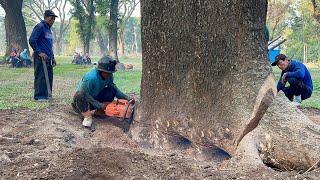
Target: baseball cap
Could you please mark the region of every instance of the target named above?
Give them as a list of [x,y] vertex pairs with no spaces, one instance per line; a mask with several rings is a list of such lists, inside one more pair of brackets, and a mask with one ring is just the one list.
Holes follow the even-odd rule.
[[52,16],[57,17],[59,16],[56,16],[54,12],[51,10],[47,10],[44,12],[44,16],[47,17]]
[[276,66],[279,60],[285,60],[287,58],[284,54],[280,54],[275,57],[275,61],[270,65],[275,66]]

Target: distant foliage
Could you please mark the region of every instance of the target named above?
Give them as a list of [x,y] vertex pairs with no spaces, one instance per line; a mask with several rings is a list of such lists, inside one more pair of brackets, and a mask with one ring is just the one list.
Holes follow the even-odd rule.
[[84,52],[89,52],[89,48],[90,42],[94,37],[94,28],[96,23],[95,18],[95,1],[93,0],[81,1],[83,0],[70,0],[70,3],[73,5],[74,9],[72,13],[74,18],[77,19],[79,23],[77,25],[77,31],[83,44],[84,50]]
[[[0,56],[5,54],[6,45],[5,38],[0,38]],[[5,37],[5,30],[4,21],[4,17],[1,17],[0,15],[0,37]],[[2,59],[3,58],[0,58],[0,62]]]
[[312,2],[309,0],[304,0],[300,1],[296,0],[269,0],[269,4],[267,24],[269,28],[272,39],[280,35],[288,40],[281,46],[282,52],[287,54],[291,58],[292,58],[307,62],[320,62],[320,25],[314,17],[314,11]]

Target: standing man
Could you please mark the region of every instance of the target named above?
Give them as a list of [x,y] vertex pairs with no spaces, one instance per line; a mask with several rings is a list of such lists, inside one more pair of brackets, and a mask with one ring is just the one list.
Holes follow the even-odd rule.
[[34,58],[34,77],[35,75],[34,84],[34,99],[37,101],[46,101],[50,98],[48,92],[46,84],[45,74],[44,67],[41,60],[45,60],[49,79],[50,88],[52,92],[53,78],[53,67],[56,63],[54,59],[53,49],[53,40],[52,35],[51,28],[55,21],[56,16],[52,10],[46,10],[44,14],[44,20],[43,20],[35,26],[29,39],[29,43],[32,48],[34,52],[33,56]]
[[[313,85],[312,80],[310,73],[304,64],[301,63],[297,61],[291,60],[290,60],[283,54],[278,54],[275,59],[277,59],[272,64],[272,66],[278,66],[282,71],[280,79],[277,86],[277,90],[279,91],[283,91],[288,99],[293,102],[296,106],[299,106],[302,100],[304,100],[310,97],[312,93],[313,89]],[[291,85],[287,87],[286,86],[287,81]]]

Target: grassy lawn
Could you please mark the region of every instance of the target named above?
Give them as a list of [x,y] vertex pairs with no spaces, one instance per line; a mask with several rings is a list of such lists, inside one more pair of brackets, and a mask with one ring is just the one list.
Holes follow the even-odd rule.
[[[33,84],[34,74],[33,68],[23,68],[15,69],[7,67],[1,67],[0,74],[0,109],[24,108],[35,109],[44,108],[49,106],[49,103],[38,103],[33,101]],[[70,104],[74,93],[76,89],[77,84],[84,74],[90,70],[94,66],[84,66],[71,64],[71,57],[61,57],[56,58],[58,65],[54,69],[54,80],[53,91],[54,103],[63,105]],[[137,57],[133,58],[124,57],[122,61],[122,57],[119,61],[126,63],[130,63],[134,65],[135,69],[130,71],[118,71],[114,74],[115,82],[120,90],[126,93],[133,93],[137,94],[140,92],[141,70],[141,58]],[[99,58],[94,57],[92,61],[98,61]]]
[[[28,68],[14,69],[7,67],[0,67],[0,109],[24,108],[35,109],[44,108],[49,106],[49,103],[37,103],[33,101],[33,68]],[[84,66],[71,64],[72,57],[66,56],[56,57],[58,65],[54,69],[54,84],[53,91],[54,103],[57,104],[66,105],[71,103],[73,95],[76,89],[76,85],[84,74],[90,70],[93,66]],[[119,60],[124,63],[130,63],[134,65],[135,69],[131,71],[119,71],[114,74],[116,84],[123,92],[139,94],[140,90],[141,72],[141,57],[123,57]],[[311,67],[310,70],[313,78],[314,88],[313,94],[310,99],[303,101],[302,106],[307,107],[320,108],[320,68],[316,67]],[[280,71],[277,67],[273,69],[277,80],[279,79]],[[99,57],[93,57],[93,62],[97,62]]]

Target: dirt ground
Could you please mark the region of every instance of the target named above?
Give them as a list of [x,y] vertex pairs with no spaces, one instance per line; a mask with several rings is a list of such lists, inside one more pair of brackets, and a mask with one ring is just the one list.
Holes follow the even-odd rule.
[[[1,110],[0,113],[0,175],[1,179],[316,179],[320,177],[320,170],[318,169],[308,173],[300,174],[296,172],[277,172],[268,167],[263,167],[252,170],[252,169],[239,168],[231,169],[221,166],[226,162],[219,160],[201,160],[193,156],[188,155],[184,150],[178,148],[171,151],[166,151],[147,149],[142,148],[129,137],[131,136],[123,132],[125,124],[115,119],[108,119],[97,117],[95,123],[95,132],[81,127],[81,118],[73,112],[72,108],[68,106],[63,106],[53,103],[50,107],[42,110]],[[320,110],[306,108],[301,110],[313,120],[320,124]]]

